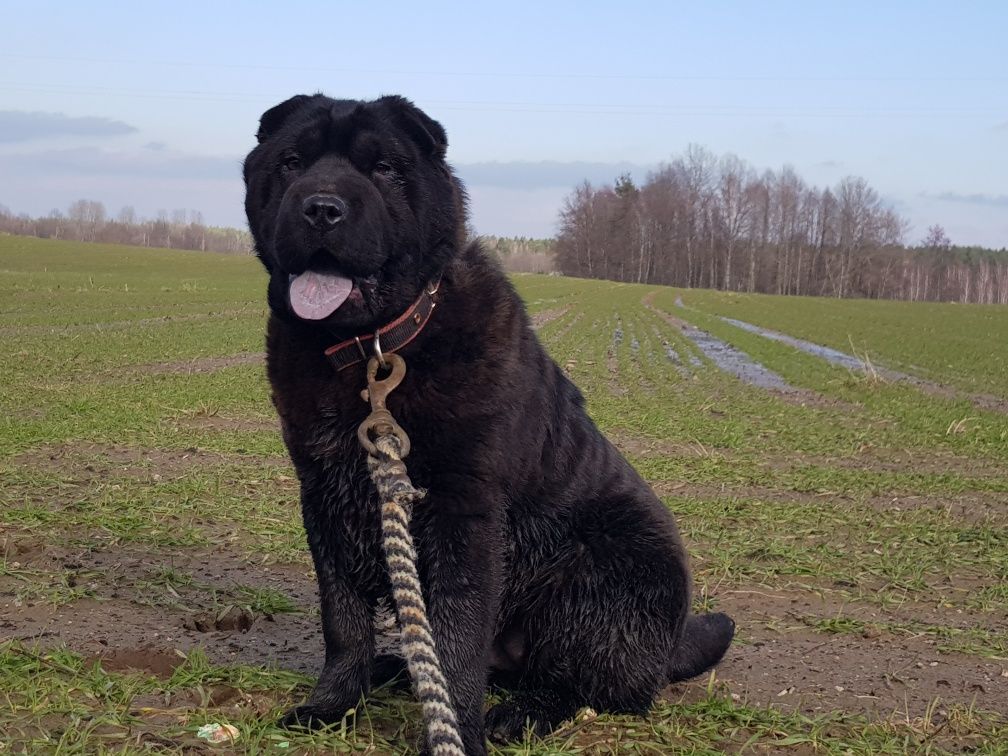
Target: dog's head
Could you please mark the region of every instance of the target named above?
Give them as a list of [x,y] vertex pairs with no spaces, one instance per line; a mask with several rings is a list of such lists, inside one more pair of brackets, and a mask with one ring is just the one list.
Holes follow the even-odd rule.
[[435,281],[463,242],[465,222],[465,194],[445,161],[447,138],[443,127],[401,96],[391,96],[368,102],[332,99],[321,95],[298,95],[268,110],[261,116],[257,145],[245,159],[246,213],[258,256],[270,274],[269,305],[278,317],[323,325],[331,331],[351,333],[382,324],[405,310],[427,284]]

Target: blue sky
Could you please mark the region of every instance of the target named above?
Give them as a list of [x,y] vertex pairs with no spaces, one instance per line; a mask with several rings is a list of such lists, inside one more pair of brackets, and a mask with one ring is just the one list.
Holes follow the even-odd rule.
[[912,223],[906,241],[916,243],[931,223],[942,223],[955,243],[1008,246],[1008,57],[1004,49],[1008,3],[895,2],[793,3],[471,3],[145,2],[126,4],[95,1],[87,3],[5,2],[5,44],[0,53],[0,205],[38,215],[82,197],[102,200],[113,214],[128,203],[147,216],[179,208],[200,209],[209,223],[243,225],[239,168],[262,111],[294,93],[320,91],[339,97],[409,96],[447,127],[450,158],[470,189],[474,224],[480,233],[551,235],[563,197],[584,177],[600,184],[629,169],[638,178],[691,143],[739,155],[760,170],[790,164],[812,185],[834,184],[845,175],[862,175]]

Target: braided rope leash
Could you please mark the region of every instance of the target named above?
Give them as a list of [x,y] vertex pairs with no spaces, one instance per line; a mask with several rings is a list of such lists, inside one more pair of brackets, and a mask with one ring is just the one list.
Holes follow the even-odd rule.
[[466,756],[447,685],[436,651],[416,566],[416,551],[409,527],[413,504],[424,497],[425,491],[416,489],[410,480],[403,460],[410,451],[409,438],[385,407],[386,396],[403,380],[406,364],[398,354],[383,355],[391,372],[384,380],[377,380],[379,358],[371,357],[367,366],[367,387],[361,396],[371,404],[372,412],[358,428],[358,439],[368,454],[367,461],[372,480],[383,503],[381,513],[382,541],[395,607],[402,633],[402,649],[417,697],[422,705],[428,743],[432,756]]

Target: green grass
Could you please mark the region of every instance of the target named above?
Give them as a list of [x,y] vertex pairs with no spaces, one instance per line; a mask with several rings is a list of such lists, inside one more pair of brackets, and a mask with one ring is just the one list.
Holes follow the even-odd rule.
[[[1002,661],[1008,653],[1003,617],[1008,615],[1008,417],[978,409],[963,395],[933,396],[907,385],[872,381],[725,323],[715,315],[734,317],[849,351],[851,339],[875,361],[969,392],[1007,396],[1008,309],[744,296],[536,276],[514,277],[531,311],[551,314],[538,335],[584,392],[590,412],[675,512],[691,549],[701,604],[717,608],[727,588],[807,590],[832,605],[888,613],[871,622],[855,612],[808,613],[767,624],[774,633],[795,626],[822,636],[879,632],[895,645],[923,638],[944,652]],[[120,586],[129,600],[172,613],[241,606],[259,614],[311,611],[281,589],[249,579],[226,585],[192,573],[172,558],[211,553],[240,565],[310,567],[297,506],[297,484],[284,453],[261,365],[230,357],[259,353],[263,347],[265,277],[254,259],[0,237],[0,598],[14,606],[70,610],[80,601],[101,607],[121,576],[24,557],[9,544],[36,540],[41,552],[150,553],[158,564],[133,575]],[[312,681],[290,671],[216,664],[196,650],[166,679],[106,669],[55,642],[36,648],[9,642],[0,649],[0,750],[29,753],[186,752],[210,748],[195,736],[205,722],[229,722],[240,730],[239,753],[407,752],[418,737],[419,710],[409,697],[381,692],[339,726],[316,736],[292,735],[271,726],[281,711],[304,695]],[[736,698],[717,682],[705,690],[689,687],[686,700],[661,700],[647,719],[584,714],[545,742],[525,742],[499,754],[777,752],[818,753],[995,752],[1006,736],[1004,717],[985,710],[984,700],[897,722],[841,710],[813,716]],[[699,326],[741,348],[802,392],[791,396],[767,392],[722,373],[660,311]],[[213,702],[223,688],[239,691],[228,707]]]
[[[874,363],[978,392],[987,392],[1008,398],[1008,351],[1003,347],[1008,341],[1008,307],[1001,305],[968,305],[929,302],[913,303],[879,300],[845,300],[805,297],[788,297],[708,291],[680,291],[684,304],[703,312],[737,319],[850,353],[867,354]],[[666,298],[665,303],[671,305],[673,300]]]
[[[196,734],[207,723],[231,724],[239,733],[233,749],[241,753],[345,753],[406,754],[420,735],[415,726],[395,724],[419,720],[418,706],[406,698],[380,691],[350,712],[343,722],[313,735],[282,731],[271,725],[284,709],[309,691],[310,679],[275,669],[214,666],[196,651],[181,659],[169,678],[105,671],[99,661],[89,660],[64,649],[45,651],[16,644],[0,645],[0,669],[4,682],[5,725],[3,739],[12,752],[67,754],[122,753],[192,753],[208,749]],[[951,731],[932,741],[935,725],[925,722],[903,725],[873,723],[838,713],[810,717],[753,707],[724,697],[713,682],[704,696],[688,702],[660,701],[646,721],[636,717],[597,716],[584,710],[547,742],[530,741],[492,750],[495,754],[582,754],[591,753],[664,754],[672,752],[707,754],[744,750],[756,753],[806,745],[821,753],[898,754],[927,745],[934,752],[951,735],[983,752],[994,753],[993,741],[973,735],[983,729],[996,739],[1008,734],[1001,725],[978,712],[959,707],[950,713]],[[214,702],[226,697],[227,706]]]

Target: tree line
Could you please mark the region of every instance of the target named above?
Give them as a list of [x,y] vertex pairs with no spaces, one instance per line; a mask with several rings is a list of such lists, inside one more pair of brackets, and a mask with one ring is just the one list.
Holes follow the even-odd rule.
[[26,214],[14,214],[0,204],[0,232],[46,238],[134,245],[139,246],[209,251],[232,254],[252,254],[252,239],[247,231],[234,228],[209,226],[204,223],[201,212],[181,209],[169,213],[162,211],[157,219],[140,218],[132,206],[123,207],[113,219],[109,217],[102,201],[80,199],[70,204],[65,213],[57,208],[44,217],[32,217]]
[[[480,237],[483,248],[499,262],[504,269],[510,272],[531,273],[549,273],[555,270],[552,239],[541,239],[522,237],[502,237],[486,235]],[[471,231],[469,236],[476,236],[475,232]]]
[[[15,214],[0,204],[0,233],[89,242],[124,244],[138,246],[220,252],[234,254],[251,254],[253,243],[248,231],[233,228],[206,226],[199,211],[175,210],[170,214],[162,211],[157,219],[141,219],[132,206],[123,207],[115,218],[109,218],[103,202],[83,199],[72,202],[65,212],[57,209],[42,217],[32,217],[27,214]],[[548,273],[554,270],[552,247],[554,240],[519,237],[480,236],[483,246],[510,272]],[[468,228],[470,239],[479,236],[474,228]]]
[[693,146],[651,174],[639,187],[625,174],[607,188],[582,183],[564,200],[555,247],[557,270],[567,275],[656,284],[779,294],[995,303],[1008,303],[1008,251],[953,247],[941,226],[932,226],[925,241],[913,248],[903,244],[908,223],[861,177],[848,177],[825,189],[809,186],[791,167],[759,173],[735,155],[717,156],[702,147]]

